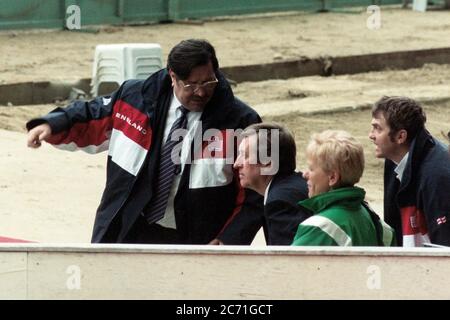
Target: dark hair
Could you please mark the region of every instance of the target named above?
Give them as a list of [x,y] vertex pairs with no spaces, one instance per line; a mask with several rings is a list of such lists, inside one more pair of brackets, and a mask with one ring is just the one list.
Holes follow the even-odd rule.
[[168,57],[167,68],[171,70],[182,80],[184,80],[188,78],[193,68],[207,64],[211,61],[215,73],[219,67],[214,48],[207,40],[191,39],[182,41],[174,47],[171,50]]
[[419,131],[424,128],[426,120],[426,116],[420,104],[414,100],[406,97],[400,97],[392,96],[394,97],[384,96],[373,105],[372,112],[372,117],[377,117],[381,112],[390,128],[389,136],[393,142],[393,140],[395,135],[398,131],[403,129],[407,131],[407,142],[410,143],[416,136]]
[[[274,123],[257,123],[259,124],[254,124],[247,127],[242,134],[242,137],[248,137],[257,134],[258,140],[258,155],[260,145],[265,145],[267,148],[266,156],[272,157],[272,152],[271,147],[273,130],[278,130],[279,134],[279,162],[278,166],[279,170],[277,174],[283,175],[290,174],[295,171],[296,165],[296,146],[294,137],[286,128]],[[263,136],[267,138],[267,143],[263,144],[259,142],[262,136],[261,131],[265,131],[268,133]]]

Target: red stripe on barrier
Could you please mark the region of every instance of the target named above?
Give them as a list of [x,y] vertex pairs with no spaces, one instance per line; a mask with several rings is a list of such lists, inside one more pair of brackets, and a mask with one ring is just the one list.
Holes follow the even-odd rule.
[[0,236],[0,242],[5,243],[30,243],[34,241],[23,240],[21,239],[17,239],[6,237],[4,237]]

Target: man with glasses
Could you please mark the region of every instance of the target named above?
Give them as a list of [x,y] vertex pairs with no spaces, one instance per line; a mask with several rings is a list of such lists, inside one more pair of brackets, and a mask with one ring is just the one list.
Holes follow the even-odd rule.
[[[262,205],[262,199],[240,188],[233,166],[234,157],[231,132],[261,121],[257,113],[234,96],[229,84],[220,71],[214,48],[207,41],[191,39],[180,42],[169,53],[167,67],[152,75],[144,81],[130,80],[123,83],[117,91],[106,97],[99,97],[89,102],[77,101],[63,109],[58,108],[42,118],[34,119],[27,123],[29,147],[38,148],[43,140],[61,148],[71,150],[80,149],[90,152],[108,151],[107,182],[95,219],[92,242],[117,243],[205,244],[224,233],[230,240],[235,238],[225,227],[242,212],[256,210]],[[246,229],[232,232],[245,233]]]

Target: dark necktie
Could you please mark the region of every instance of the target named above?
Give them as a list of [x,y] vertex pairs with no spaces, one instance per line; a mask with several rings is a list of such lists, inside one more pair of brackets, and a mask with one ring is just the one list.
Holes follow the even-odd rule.
[[190,111],[181,106],[177,108],[181,111],[181,115],[174,122],[169,133],[167,140],[162,147],[161,151],[158,175],[153,198],[145,210],[145,217],[148,223],[151,224],[158,221],[164,217],[167,205],[168,198],[173,181],[175,173],[179,174],[180,165],[175,165],[170,156],[175,145],[183,142],[171,140],[173,133],[178,129],[185,129],[187,124],[187,113]]

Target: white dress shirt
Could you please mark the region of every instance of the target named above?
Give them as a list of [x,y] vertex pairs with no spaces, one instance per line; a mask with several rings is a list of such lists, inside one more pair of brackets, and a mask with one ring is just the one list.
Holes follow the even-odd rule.
[[[181,165],[181,169],[180,174],[174,176],[174,178],[171,189],[169,194],[167,206],[164,217],[156,223],[157,223],[164,227],[176,229],[176,226],[174,210],[174,199],[177,192],[181,176],[183,172],[187,160],[190,155],[191,144],[196,130],[200,128],[200,118],[203,112],[192,112],[187,113],[187,127],[188,135],[183,139],[182,146],[180,163]],[[171,128],[176,119],[180,116],[181,112],[178,107],[182,105],[174,93],[173,94],[167,116],[165,126],[163,138],[163,144],[167,141]]]
[[264,205],[266,205],[267,199],[268,198],[268,194],[271,184],[273,180],[273,178],[272,178],[267,186],[265,190],[264,197]]
[[394,170],[397,175],[397,178],[401,183],[403,175],[406,165],[406,164],[408,160],[409,153],[408,151],[399,163],[398,163],[396,168]]

